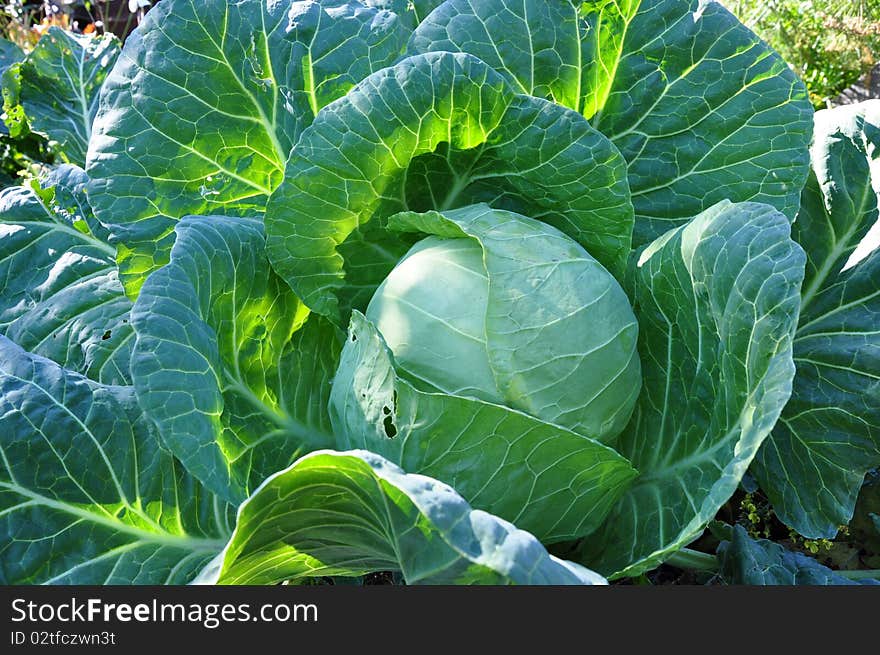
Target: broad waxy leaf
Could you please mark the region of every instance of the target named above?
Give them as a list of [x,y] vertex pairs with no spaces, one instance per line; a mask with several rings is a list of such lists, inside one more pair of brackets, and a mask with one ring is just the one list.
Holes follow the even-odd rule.
[[633,282],[634,309],[639,322],[640,351],[644,386],[630,424],[618,441],[617,450],[641,473],[609,515],[602,530],[586,539],[584,562],[613,576],[637,575],[658,565],[671,553],[694,540],[736,489],[758,448],[770,432],[791,393],[793,375],[792,340],[798,316],[800,286],[803,278],[804,253],[791,239],[787,218],[767,205],[724,202],[657,240],[640,254]]
[[177,237],[169,264],[148,277],[131,313],[137,339],[132,358],[132,374],[142,408],[156,424],[165,444],[211,491],[232,502],[241,502],[267,476],[292,462],[300,452],[334,444],[326,408],[341,341],[334,328],[317,316],[304,325],[309,312],[269,266],[261,223],[257,220],[225,217],[189,217],[177,223]]
[[227,508],[207,492],[159,445],[158,437],[139,411],[132,388],[100,385],[43,358],[27,353],[0,335],[0,584],[186,584],[221,549],[229,530]]
[[[266,221],[269,253],[274,267],[313,311],[338,320],[341,315],[338,295],[348,281],[358,286],[363,280],[350,279],[339,247],[374,216],[381,220],[401,210],[451,209],[483,201],[552,224],[576,240],[612,272],[621,272],[630,246],[632,215],[623,160],[613,146],[576,113],[540,99],[516,94],[500,75],[469,54],[431,53],[410,57],[365,79],[342,99],[325,108],[303,135],[288,163],[284,182],[274,193],[267,208]],[[372,281],[374,288],[384,275]]]
[[303,457],[287,469],[270,477],[239,509],[237,528],[222,555],[199,577],[201,582],[227,584],[269,584],[330,575],[356,576],[375,571],[400,571],[408,584],[606,584],[602,577],[578,565],[550,556],[535,537],[483,511],[473,509],[449,486],[425,476],[409,474],[376,454],[365,451],[338,452],[321,451]]
[[319,108],[342,95],[360,79],[398,58],[409,32],[393,13],[339,0],[307,2],[252,0],[165,0],[150,11],[136,31],[127,39],[120,61],[106,81],[88,157],[91,193],[98,217],[109,226],[119,247],[119,265],[127,292],[134,297],[148,274],[168,261],[175,222],[189,214],[251,216],[264,209],[268,196],[280,182],[291,147]]
[[360,312],[354,312],[331,395],[330,410],[339,449],[363,448],[379,454],[410,472],[430,476],[448,483],[472,505],[510,521],[532,533],[546,543],[585,535],[598,527],[613,504],[637,473],[622,456],[599,442],[503,406],[469,398],[419,391],[396,374],[390,352],[375,327]]
[[727,584],[745,585],[880,585],[880,580],[869,579],[856,581],[847,578],[806,555],[787,550],[780,545],[765,539],[752,539],[741,525],[735,525],[733,529],[732,539],[721,544],[718,551],[721,562],[721,575]]
[[583,113],[597,130],[608,136],[626,159],[636,218],[634,244],[643,245],[722,200],[768,202],[793,220],[807,169],[811,107],[804,87],[781,58],[718,3],[701,0],[591,0],[583,3],[566,0],[448,0],[431,13],[411,35],[409,53],[440,51],[466,52],[477,56],[504,75],[521,92],[548,98]]
[[54,169],[43,183],[44,190],[25,187],[9,188],[0,193],[0,332],[28,350],[51,359],[67,368],[107,384],[130,384],[129,364],[134,333],[129,323],[130,302],[125,296],[115,267],[115,251],[107,242],[107,235],[93,216],[82,190],[87,180],[82,170],[68,164]]
[[878,218],[878,192],[880,188],[880,101],[875,101],[818,112],[812,154],[814,167],[802,195],[801,210],[793,227],[793,236],[808,254],[799,325],[794,344],[794,358],[797,371],[793,394],[772,436],[761,450],[753,468],[780,519],[808,538],[834,538],[840,526],[849,523],[866,472],[880,465],[880,253],[877,249],[845,271],[849,258]]
[[[99,92],[104,81],[119,56],[120,44],[117,38],[111,34],[101,36],[77,34],[53,25],[49,28],[18,67],[10,71],[12,78],[7,78],[6,83],[15,85],[15,91],[8,98],[6,110],[11,122],[25,120],[31,130],[58,143],[56,149],[68,162],[81,166],[85,166],[86,154],[98,105]],[[13,134],[22,129],[13,125]]]

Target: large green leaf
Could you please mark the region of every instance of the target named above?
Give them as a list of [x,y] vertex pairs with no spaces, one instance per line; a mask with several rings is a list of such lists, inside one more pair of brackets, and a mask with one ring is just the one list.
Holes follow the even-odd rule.
[[317,317],[305,323],[309,312],[268,265],[261,222],[255,220],[224,217],[189,217],[177,223],[177,237],[169,264],[148,277],[131,313],[137,339],[132,358],[132,373],[140,404],[157,426],[166,445],[210,490],[231,501],[240,502],[270,474],[290,464],[301,452],[334,444],[326,409],[341,342],[333,326]]
[[6,189],[0,195],[0,332],[28,350],[52,359],[66,367],[103,383],[121,384],[130,382],[129,364],[134,335],[128,321],[131,302],[124,296],[115,265],[115,251],[107,242],[107,236],[92,214],[82,191],[86,178],[82,170],[65,164],[53,170],[40,188],[19,187]]
[[719,557],[721,561],[721,575],[726,583],[740,585],[880,585],[880,580],[869,579],[856,581],[847,578],[806,555],[786,550],[780,545],[768,540],[751,538],[742,526],[734,526],[731,540],[723,542],[719,548]]
[[113,236],[119,242],[119,262],[126,290],[134,296],[148,273],[168,261],[175,221],[189,214],[251,216],[263,210],[269,194],[280,182],[291,147],[319,108],[342,95],[360,79],[398,58],[409,32],[393,13],[339,0],[307,2],[253,0],[165,0],[148,13],[141,25],[127,40],[120,61],[106,81],[88,159],[92,198],[99,218],[112,227]]
[[100,36],[81,35],[53,26],[47,30],[21,64],[12,69],[6,83],[16,87],[5,108],[13,127],[13,134],[22,129],[14,125],[14,121],[25,121],[31,130],[57,143],[56,149],[68,162],[81,166],[85,166],[86,154],[98,105],[99,92],[104,81],[119,56],[120,44],[117,38],[111,34]]
[[161,449],[156,434],[139,411],[132,388],[101,385],[62,368],[48,360],[25,352],[6,338],[0,336],[0,584],[178,584],[187,582],[220,550],[229,531],[227,508],[204,490],[171,456]]
[[347,341],[333,385],[330,409],[339,449],[363,448],[380,454],[410,472],[431,476],[452,485],[470,504],[522,526],[545,542],[575,538],[595,530],[636,474],[627,461],[607,446],[559,426],[538,420],[527,414],[481,400],[419,391],[395,373],[391,354],[377,330],[362,314],[353,312]]
[[793,235],[808,254],[800,320],[794,344],[794,356],[797,369],[793,394],[776,428],[755,462],[755,473],[780,519],[809,538],[832,538],[850,519],[866,472],[880,465],[880,250],[875,250],[853,266],[847,266],[849,259],[878,218],[878,192],[880,188],[880,100],[818,112],[813,147],[813,170],[802,195],[801,210],[793,227]]
[[338,452],[324,451],[305,456],[287,469],[270,477],[239,509],[237,528],[223,554],[199,577],[202,582],[226,584],[269,584],[330,575],[356,576],[375,571],[400,571],[408,584],[605,584],[604,578],[578,565],[551,557],[535,537],[485,512],[474,510],[449,486],[425,476],[408,474],[381,457],[366,451]]
[[768,436],[791,393],[793,375],[792,340],[798,316],[800,286],[803,278],[804,253],[791,239],[787,218],[769,206],[749,203],[732,204],[725,201],[657,240],[640,254],[634,274],[634,308],[639,321],[640,353],[643,371],[643,389],[630,425],[618,440],[618,449],[641,473],[606,520],[604,528],[585,543],[585,562],[614,576],[633,575],[652,568],[697,537],[735,490],[763,440]]
[[701,0],[591,0],[583,3],[566,0],[447,0],[416,28],[409,45],[410,54],[434,51],[468,52],[486,61],[523,92],[547,98],[583,113],[601,133],[608,135],[626,159],[636,216],[635,245],[644,244],[721,200],[765,202],[793,218],[807,170],[811,107],[804,87],[778,55],[718,3]]
[[[500,75],[470,55],[432,53],[411,57],[364,80],[345,97],[323,110],[303,135],[287,165],[285,180],[272,196],[266,215],[269,253],[274,266],[313,311],[335,318],[341,314],[337,295],[348,281],[358,286],[363,280],[350,279],[339,247],[366,222],[404,210],[450,209],[481,201],[550,223],[576,240],[613,273],[621,271],[630,246],[632,214],[623,161],[618,152],[578,114],[541,99],[516,94]],[[376,286],[384,276],[371,281]]]

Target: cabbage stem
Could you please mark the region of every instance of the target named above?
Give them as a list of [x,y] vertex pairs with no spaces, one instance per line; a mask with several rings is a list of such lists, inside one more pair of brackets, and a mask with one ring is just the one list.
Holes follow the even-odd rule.
[[850,580],[880,579],[880,569],[875,569],[871,570],[836,570],[835,573]]
[[716,556],[687,548],[683,548],[669,556],[665,563],[678,568],[704,571],[711,572],[718,572],[719,568],[719,563]]

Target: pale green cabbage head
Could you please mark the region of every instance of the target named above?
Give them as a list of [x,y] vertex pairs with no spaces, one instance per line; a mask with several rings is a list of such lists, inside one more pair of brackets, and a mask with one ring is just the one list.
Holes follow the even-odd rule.
[[509,212],[492,210],[484,205],[445,213],[447,218],[469,232],[456,237],[429,236],[415,244],[376,291],[365,315],[375,324],[393,355],[398,374],[420,390],[476,398],[512,408],[607,443],[625,428],[641,387],[641,372],[637,349],[638,325],[626,294],[612,275],[577,243],[549,225]]

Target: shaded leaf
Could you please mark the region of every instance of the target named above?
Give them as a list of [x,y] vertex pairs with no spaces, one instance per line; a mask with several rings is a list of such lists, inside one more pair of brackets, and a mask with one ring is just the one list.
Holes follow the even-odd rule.
[[752,539],[741,525],[733,527],[732,540],[721,543],[718,552],[721,563],[721,575],[727,584],[745,585],[880,585],[880,580],[867,579],[855,581],[842,576],[814,559],[803,554],[786,550],[780,545],[765,539]]

